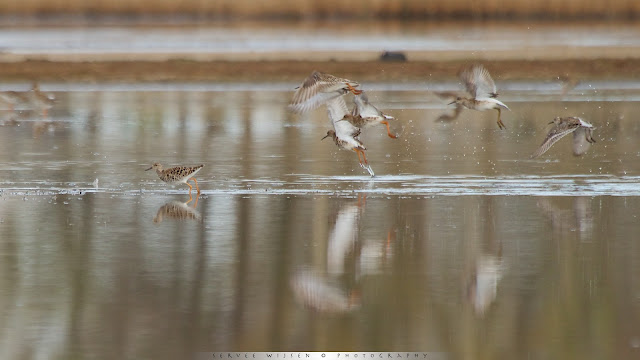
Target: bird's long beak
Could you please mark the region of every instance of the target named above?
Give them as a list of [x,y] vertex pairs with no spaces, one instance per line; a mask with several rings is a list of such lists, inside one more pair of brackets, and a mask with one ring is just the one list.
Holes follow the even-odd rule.
[[455,100],[449,103],[447,104],[450,105],[454,104],[457,102]]
[[148,171],[152,169],[153,167],[153,166],[149,168],[144,171]]
[[553,121],[552,121],[547,124],[553,124],[555,122]]
[[329,134],[328,134],[324,136],[321,140],[321,141],[330,136]]

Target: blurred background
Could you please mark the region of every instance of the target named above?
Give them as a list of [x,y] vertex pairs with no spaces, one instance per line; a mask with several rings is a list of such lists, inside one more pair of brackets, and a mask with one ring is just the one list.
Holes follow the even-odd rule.
[[[640,144],[640,1],[461,1],[354,1],[54,0],[0,1],[0,359],[191,359],[200,351],[411,351],[447,353],[447,359],[640,359]],[[397,119],[389,123],[397,139],[389,138],[383,125],[362,132],[374,178],[358,166],[356,155],[322,138],[331,127],[324,107],[300,115],[286,111],[294,91],[314,69],[357,81],[375,106]],[[506,130],[497,129],[496,112],[459,109],[449,103],[466,92],[456,73],[463,65],[482,62],[495,80],[500,99],[511,108],[501,114]],[[540,158],[529,158],[550,131],[549,122],[557,116],[579,116],[593,124],[595,142],[583,156],[573,156],[571,135],[561,140]],[[169,186],[147,169],[155,161],[167,166],[205,164],[197,178],[202,193],[190,202],[187,185]]]
[[87,19],[114,16],[122,16],[131,19],[161,16],[173,21],[257,19],[270,20],[295,19],[299,20],[318,19],[364,19],[369,20],[392,19],[421,19],[430,20],[446,18],[469,19],[473,20],[494,18],[503,18],[512,20],[535,19],[556,20],[589,18],[610,20],[625,19],[634,19],[640,11],[640,6],[633,0],[617,0],[605,2],[590,0],[581,1],[575,0],[566,1],[550,0],[534,2],[494,0],[480,3],[466,0],[438,1],[401,0],[395,1],[321,1],[307,0],[295,1],[279,0],[262,3],[256,3],[246,0],[230,1],[179,0],[175,1],[163,0],[154,1],[142,0],[84,1],[80,0],[58,1],[24,0],[25,1],[8,0],[3,2],[1,10],[5,15],[79,16]]

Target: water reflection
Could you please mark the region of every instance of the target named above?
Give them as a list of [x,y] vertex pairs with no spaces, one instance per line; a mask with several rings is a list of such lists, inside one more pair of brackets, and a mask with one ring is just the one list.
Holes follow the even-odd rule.
[[359,233],[361,224],[361,217],[364,211],[366,196],[359,197],[357,202],[342,205],[338,212],[333,228],[330,233],[327,243],[326,260],[325,264],[326,272],[325,276],[320,275],[322,269],[311,270],[304,267],[294,274],[291,284],[295,297],[306,306],[319,312],[349,312],[360,306],[360,293],[357,289],[357,283],[350,285],[348,289],[342,289],[336,283],[340,283],[341,276],[345,274],[345,267],[348,257],[358,257],[360,253]]
[[[503,240],[496,230],[497,223],[501,220],[497,218],[495,200],[491,198],[486,198],[479,205],[466,210],[471,221],[470,230],[477,234],[465,234],[464,239],[465,243],[464,250],[466,262],[464,266],[464,297],[473,308],[477,316],[484,316],[496,299],[498,291],[498,286],[508,269],[503,257]],[[487,219],[483,224],[476,223],[481,219]]]
[[7,106],[12,113],[17,109],[22,110],[27,110],[40,113],[43,118],[47,118],[48,110],[52,108],[55,102],[54,98],[51,94],[46,94],[41,91],[38,83],[32,83],[31,88],[27,91],[8,91],[0,92],[0,102]]
[[301,270],[292,277],[291,285],[294,295],[298,301],[308,308],[312,310],[324,313],[345,313],[350,312],[359,307],[361,301],[358,290],[352,289],[347,291],[337,284],[335,279],[328,278],[310,270]]
[[577,234],[581,240],[586,240],[590,238],[593,227],[594,220],[592,210],[592,199],[589,197],[576,197],[572,198],[572,204],[571,208],[566,208],[559,205],[562,203],[566,203],[566,199],[556,199],[544,197],[537,200],[537,207],[544,213],[551,222],[552,228],[555,234],[563,237],[569,234]]
[[178,221],[193,220],[197,222],[202,222],[202,217],[200,212],[196,209],[199,198],[197,196],[192,207],[188,204],[193,201],[192,197],[188,202],[183,202],[174,200],[163,205],[159,208],[153,220],[154,223],[158,224],[167,219],[177,220]]
[[488,255],[480,255],[476,261],[466,289],[468,299],[473,306],[477,314],[482,315],[486,312],[490,305],[496,300],[498,284],[503,277],[504,265],[500,257]]
[[[325,111],[312,112],[298,119],[285,112],[293,84],[195,84],[69,85],[43,84],[59,100],[48,115],[60,125],[34,139],[29,120],[0,128],[0,255],[0,358],[82,358],[97,354],[111,358],[187,358],[202,350],[416,350],[450,352],[453,358],[524,358],[534,356],[568,359],[635,358],[640,330],[640,261],[637,240],[640,208],[637,159],[640,130],[633,114],[639,111],[640,86],[634,82],[581,83],[559,103],[559,83],[502,82],[504,99],[513,109],[513,126],[502,132],[495,128],[495,114],[464,113],[445,126],[432,121],[449,109],[430,90],[456,90],[456,83],[417,84],[372,84],[366,88],[372,101],[403,122],[403,136],[392,142],[384,132],[367,134],[379,176],[373,180],[353,170],[349,155],[319,142],[318,135],[326,126]],[[574,159],[566,142],[544,160],[527,159],[545,132],[546,121],[564,112],[597,118],[603,146]],[[174,190],[139,170],[157,157],[172,163],[206,163],[201,202],[188,203],[184,190]]]

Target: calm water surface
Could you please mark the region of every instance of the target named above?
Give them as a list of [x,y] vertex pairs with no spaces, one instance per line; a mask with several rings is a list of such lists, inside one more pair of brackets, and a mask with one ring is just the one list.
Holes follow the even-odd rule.
[[[399,119],[391,126],[400,139],[389,139],[383,127],[363,133],[368,159],[377,176],[372,179],[357,164],[356,154],[338,150],[332,142],[319,140],[329,127],[324,108],[300,117],[284,110],[296,84],[40,84],[59,101],[46,117],[28,110],[1,111],[0,147],[0,358],[188,358],[198,351],[445,351],[451,358],[616,359],[640,357],[640,144],[639,106],[640,82],[582,82],[564,95],[560,82],[499,82],[501,98],[513,111],[503,113],[504,131],[497,129],[495,113],[464,110],[455,121],[436,121],[453,112],[433,91],[457,91],[460,85],[452,78],[450,83],[366,84],[372,102]],[[579,115],[594,124],[596,144],[582,157],[573,157],[569,136],[537,160],[528,158],[548,132],[547,123],[557,116]],[[168,165],[205,163],[198,179],[203,194],[189,204],[186,186],[169,187],[145,169],[155,160]],[[2,84],[3,89],[28,87],[24,84]]]

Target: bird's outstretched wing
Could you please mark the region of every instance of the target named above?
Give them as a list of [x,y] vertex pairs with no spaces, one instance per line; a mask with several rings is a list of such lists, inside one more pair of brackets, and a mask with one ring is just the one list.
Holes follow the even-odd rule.
[[464,84],[467,90],[475,99],[492,98],[497,97],[496,86],[491,76],[486,68],[480,64],[472,64],[474,65],[467,66],[461,69],[459,73],[459,77]]
[[531,158],[535,158],[540,156],[550,149],[552,145],[553,145],[562,138],[572,132],[576,131],[576,129],[580,128],[580,125],[573,123],[566,122],[562,122],[556,125],[550,130],[545,139],[537,150],[532,154]]
[[312,110],[320,106],[331,99],[339,97],[345,94],[348,90],[349,86],[356,87],[360,85],[356,82],[346,79],[339,78],[329,74],[314,71],[297,89],[289,106],[289,110],[300,113]]
[[348,121],[344,121],[345,116],[349,116],[347,105],[342,97],[337,97],[326,102],[328,114],[338,138],[343,139],[347,137],[357,137],[360,133],[360,129]]

